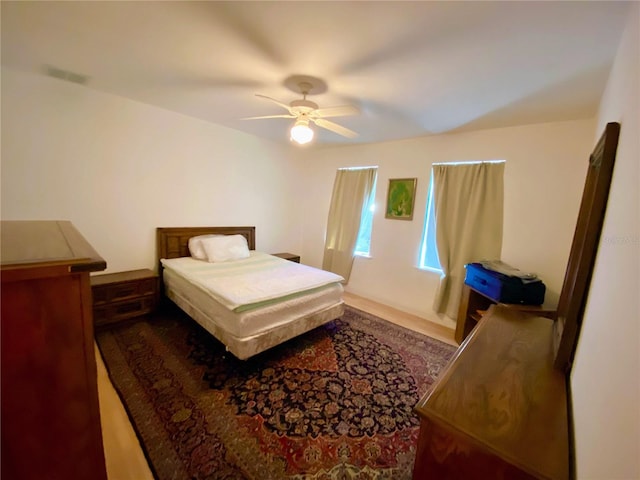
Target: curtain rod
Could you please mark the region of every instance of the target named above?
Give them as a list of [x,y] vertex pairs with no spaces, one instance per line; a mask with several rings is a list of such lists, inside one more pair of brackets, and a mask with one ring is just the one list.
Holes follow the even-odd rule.
[[486,160],[484,161],[466,161],[444,162],[438,162],[431,164],[434,165],[449,165],[470,164],[495,163],[506,163],[506,160]]
[[338,170],[352,170],[365,169],[378,168],[378,166],[363,166],[359,167],[346,167],[338,168]]

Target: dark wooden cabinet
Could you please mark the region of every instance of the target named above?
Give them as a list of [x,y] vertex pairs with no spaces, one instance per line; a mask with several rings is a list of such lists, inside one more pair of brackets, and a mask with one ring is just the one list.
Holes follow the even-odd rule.
[[275,253],[271,255],[278,257],[291,261],[298,263],[300,263],[300,256],[295,254],[287,253]]
[[98,399],[89,272],[105,270],[106,264],[70,222],[44,221],[1,221],[1,228],[1,384],[2,392],[1,407],[2,421],[1,428],[2,478],[17,480],[47,479],[54,480],[106,480],[106,475]]
[[91,282],[93,297],[93,309],[95,326],[100,327],[148,314],[154,311],[158,302],[158,275],[153,271],[146,269],[135,270],[103,275],[92,276]]
[[[463,342],[484,314],[491,306],[499,303],[495,300],[465,284],[463,287],[456,326],[455,339],[459,344]],[[546,302],[542,305],[500,304],[506,308],[529,313],[539,316],[554,319],[556,314],[556,303]]]

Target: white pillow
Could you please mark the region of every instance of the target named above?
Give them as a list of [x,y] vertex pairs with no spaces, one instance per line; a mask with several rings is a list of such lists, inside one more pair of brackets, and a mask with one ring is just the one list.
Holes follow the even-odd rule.
[[191,257],[200,260],[207,260],[206,253],[202,244],[203,239],[209,238],[222,235],[211,234],[206,235],[202,235],[189,238],[188,247]]
[[242,235],[226,235],[202,239],[201,243],[206,253],[208,263],[214,263],[223,262],[248,258],[250,255],[246,238]]

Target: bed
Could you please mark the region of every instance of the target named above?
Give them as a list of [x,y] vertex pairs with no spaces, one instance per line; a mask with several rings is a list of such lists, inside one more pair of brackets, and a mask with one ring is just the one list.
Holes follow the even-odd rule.
[[[326,323],[340,317],[344,310],[342,277],[310,267],[292,262],[255,250],[255,226],[243,227],[170,227],[156,228],[158,266],[162,293],[223,344],[237,358],[244,360]],[[243,301],[217,293],[213,288],[228,283],[237,286],[243,282],[250,291],[255,279],[266,280],[267,270],[273,267],[281,278],[285,272],[290,285],[299,274],[300,278],[317,274],[323,277],[322,282],[309,287],[300,286],[295,288],[295,292],[274,298],[275,293],[251,303],[238,292]],[[216,264],[190,258],[189,239],[203,235],[242,235],[246,240],[250,253],[248,258]],[[261,286],[271,283],[275,286],[279,286],[287,281],[275,278],[271,281],[259,281]],[[208,270],[217,268],[230,280],[221,280]],[[244,271],[249,282],[243,279]],[[238,291],[245,292],[239,286]]]

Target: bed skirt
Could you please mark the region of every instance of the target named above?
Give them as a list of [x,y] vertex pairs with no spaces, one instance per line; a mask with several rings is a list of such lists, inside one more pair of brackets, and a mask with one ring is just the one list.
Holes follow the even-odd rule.
[[295,320],[258,334],[245,337],[236,337],[224,329],[212,322],[210,316],[192,304],[177,292],[169,288],[165,292],[170,299],[188,315],[226,346],[226,349],[239,359],[244,360],[295,337],[342,316],[344,309],[343,301],[306,315]]

